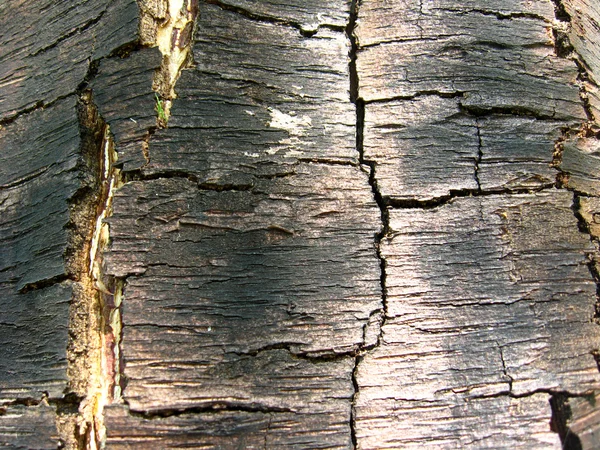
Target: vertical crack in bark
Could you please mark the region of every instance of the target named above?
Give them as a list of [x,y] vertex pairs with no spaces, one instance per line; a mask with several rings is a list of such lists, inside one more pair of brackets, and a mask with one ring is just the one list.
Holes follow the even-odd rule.
[[[586,85],[589,81],[589,76],[580,56],[572,45],[567,33],[572,25],[572,20],[561,0],[554,0],[556,22],[553,31],[556,55],[562,58],[571,60],[577,65],[578,71],[579,94],[587,119],[577,127],[565,127],[556,142],[552,166],[557,169],[557,188],[567,188],[569,181],[569,174],[562,171],[561,166],[565,142],[575,137],[584,138],[597,138],[595,120],[589,101]],[[571,411],[569,403],[569,396],[565,394],[552,394],[550,401],[552,415],[550,427],[553,432],[559,434],[563,449],[570,450],[582,449],[582,444],[578,436],[570,430],[568,423],[571,418]],[[579,231],[588,235],[595,248],[594,255],[589,255],[588,268],[596,286],[596,303],[594,315],[594,319],[597,323],[600,316],[600,275],[597,264],[600,255],[598,237],[593,234],[582,212],[581,195],[578,191],[574,191],[572,209],[578,223]],[[600,372],[600,353],[598,349],[591,352]]]
[[[106,433],[104,422],[104,409],[108,404],[120,401],[123,387],[121,346],[122,323],[121,305],[125,280],[107,275],[104,269],[104,253],[109,244],[110,230],[107,220],[112,214],[113,199],[116,192],[124,183],[125,176],[117,166],[117,153],[109,125],[101,117],[93,100],[93,93],[86,88],[97,71],[97,62],[92,62],[87,77],[80,86],[79,118],[80,122],[83,186],[71,203],[71,237],[66,257],[70,273],[75,281],[75,292],[70,314],[70,339],[68,351],[70,388],[71,394],[65,397],[64,413],[59,417],[57,425],[64,446],[71,449],[97,450],[105,447]],[[158,118],[158,126],[165,126],[171,101],[175,96],[174,87],[182,68],[191,61],[190,48],[198,6],[196,0],[139,0],[142,13],[140,40],[142,45],[159,46],[163,56],[161,68],[156,72],[152,88],[161,95],[157,99],[157,108],[163,107],[163,117]],[[164,9],[164,17],[159,21],[153,16],[151,22],[155,27],[152,43],[148,41],[148,14],[144,15],[145,3],[155,6],[157,15]],[[151,127],[142,143],[145,160],[149,163],[149,142],[157,127]]]
[[82,153],[88,182],[72,208],[72,220],[75,225],[71,247],[76,250],[72,252],[69,263],[76,276],[76,293],[71,310],[69,357],[69,377],[71,381],[71,390],[80,397],[77,423],[71,425],[72,436],[62,438],[69,448],[92,449],[103,448],[105,437],[103,410],[107,404],[120,396],[120,305],[124,281],[103,274],[103,254],[109,242],[109,226],[105,221],[112,213],[112,200],[115,192],[122,184],[121,172],[115,165],[117,157],[109,127],[100,116],[89,91],[84,91],[80,96],[80,125],[82,137]]
[[497,341],[497,343],[499,350],[502,367],[503,374],[506,378],[508,382],[509,388],[509,395],[512,395],[513,391],[513,385],[514,379],[508,372],[507,366],[505,361],[503,347]]
[[174,88],[183,68],[190,67],[193,61],[193,55],[191,51],[196,21],[198,14],[198,0],[138,0],[141,13],[141,27],[140,32],[142,44],[150,46],[157,46],[163,55],[162,64],[155,74],[153,85],[153,89],[157,94],[156,99],[157,121],[158,126],[162,128],[167,126],[173,99],[177,97]]
[[475,158],[474,173],[474,178],[477,185],[477,190],[480,194],[482,191],[481,184],[479,174],[480,165],[482,161],[483,157],[483,143],[481,133],[480,121],[478,117],[475,117],[475,122],[477,134],[478,144],[478,152],[476,160]]
[[582,449],[582,444],[578,436],[574,433],[572,433],[568,425],[568,422],[571,418],[572,414],[569,402],[569,396],[561,393],[562,394],[553,394],[550,399],[550,405],[552,413],[550,426],[551,430],[559,435],[563,450],[578,450]]
[[352,402],[350,423],[351,431],[351,438],[354,448],[358,448],[358,444],[356,432],[356,401],[359,394],[358,371],[365,352],[380,345],[383,338],[383,328],[385,324],[387,313],[386,268],[386,262],[381,253],[381,242],[389,231],[389,220],[388,205],[377,186],[375,162],[365,159],[364,151],[365,100],[360,97],[359,86],[359,76],[356,63],[359,49],[355,33],[360,5],[360,0],[353,0],[351,4],[350,18],[346,30],[346,34],[351,44],[349,68],[350,80],[350,99],[356,108],[356,148],[359,155],[359,163],[368,175],[374,198],[380,210],[382,226],[380,231],[374,238],[374,243],[380,263],[381,277],[380,275],[382,309],[378,325],[379,329],[376,344],[371,346],[363,346],[355,357],[355,363],[352,375],[354,390]]

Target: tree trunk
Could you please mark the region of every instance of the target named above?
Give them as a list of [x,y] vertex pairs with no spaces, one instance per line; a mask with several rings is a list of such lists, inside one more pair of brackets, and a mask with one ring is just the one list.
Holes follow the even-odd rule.
[[311,1],[189,0],[114,0],[67,2],[10,0],[0,6],[0,241],[0,443],[7,448],[363,448],[596,448],[600,443],[597,397],[600,391],[598,305],[600,213],[599,149],[600,10],[589,0],[420,1]]

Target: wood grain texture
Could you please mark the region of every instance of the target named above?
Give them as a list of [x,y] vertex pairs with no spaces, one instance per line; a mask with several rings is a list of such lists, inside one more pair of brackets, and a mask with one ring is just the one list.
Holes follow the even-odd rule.
[[39,400],[45,391],[52,398],[61,398],[67,385],[66,360],[69,314],[69,304],[73,288],[66,283],[51,286],[67,276],[65,257],[68,241],[70,218],[70,200],[82,185],[79,148],[80,139],[75,97],[72,96],[45,110],[40,110],[19,118],[0,131],[0,144],[3,150],[0,160],[0,241],[3,250],[0,254],[0,308],[3,312],[0,327],[0,399],[31,398]]
[[274,24],[252,21],[213,5],[204,5],[194,46],[195,69],[184,71],[176,87],[178,97],[172,108],[169,129],[157,131],[150,145],[150,162],[144,169],[144,173],[191,172],[202,182],[224,186],[249,186],[258,178],[292,173],[298,160],[321,160],[358,163],[358,153],[355,148],[356,117],[354,107],[349,101],[348,43],[343,33],[323,29],[311,38],[304,37],[295,29]]
[[88,71],[89,60],[102,58],[119,47],[137,41],[138,19],[138,8],[135,0],[103,1],[84,0],[75,4],[48,0],[33,2],[21,0],[8,0],[0,4],[0,46],[3,50],[0,54],[0,120],[10,117],[25,109],[52,102],[61,97],[74,93]]
[[[118,192],[110,221],[112,244],[107,259],[107,273],[127,277],[123,314],[123,352],[128,383],[123,397],[134,411],[158,412],[177,409],[226,407],[230,409],[294,413],[283,417],[284,424],[294,416],[302,428],[296,434],[279,438],[291,443],[303,436],[319,448],[328,444],[332,432],[337,446],[348,446],[354,358],[334,356],[373,344],[378,332],[378,314],[382,309],[379,282],[379,266],[373,245],[374,236],[379,230],[379,215],[364,173],[358,167],[304,163],[296,168],[296,174],[256,184],[252,191],[204,191],[184,177],[129,183]],[[181,439],[176,423],[165,439]],[[346,420],[346,437],[337,429]],[[126,426],[115,417],[116,430]],[[335,359],[313,359],[309,356],[331,356]],[[193,427],[194,415],[187,421]]]
[[4,407],[0,407],[0,447],[9,450],[54,450],[59,448],[59,442],[54,423],[54,417],[56,413],[55,408],[43,404],[36,406],[23,406],[19,405]]
[[3,150],[0,156],[0,209],[2,217],[0,236],[4,250],[0,254],[0,281],[13,284],[16,290],[20,290],[29,284],[51,279],[66,274],[64,255],[68,239],[68,230],[64,228],[70,221],[68,201],[80,186],[79,174],[77,168],[80,159],[79,150],[80,138],[75,96],[71,96],[54,107],[24,116],[0,130],[0,141]]
[[[526,441],[528,448],[547,448],[557,444],[557,435],[551,436],[547,420],[551,415],[548,395],[533,395],[540,392],[565,391],[575,394],[599,388],[600,376],[592,353],[600,343],[600,331],[593,321],[596,287],[586,266],[587,254],[594,251],[586,234],[574,232],[578,224],[571,210],[572,196],[569,192],[551,190],[536,194],[463,198],[433,209],[390,210],[391,232],[383,242],[382,254],[386,262],[387,320],[383,328],[383,344],[365,357],[358,369],[357,434],[360,448],[391,448],[395,446],[428,445],[444,447],[472,444],[479,448],[491,445],[508,448]],[[476,418],[478,425],[469,424]]]
[[[389,13],[384,6],[379,14],[371,12],[381,7],[377,2],[365,2],[359,13],[359,26],[356,34],[359,43],[372,45],[364,49],[359,48],[357,64],[360,80],[360,95],[367,101],[379,101],[401,97],[412,97],[421,93],[436,93],[461,96],[461,105],[469,111],[482,112],[497,109],[540,117],[585,120],[577,86],[577,68],[572,62],[557,57],[549,35],[551,17],[543,19],[490,17],[478,11],[454,11],[436,1],[430,1],[420,10],[412,12],[417,15],[414,27],[407,26],[402,14],[390,15],[389,29],[400,29],[399,35],[393,30],[391,36],[381,39],[370,37],[379,34],[378,28],[384,24],[382,16]],[[452,24],[447,36],[439,28],[446,29],[446,24]],[[539,4],[546,3],[546,8],[551,7],[550,2],[534,2]],[[489,4],[486,9],[495,9]],[[433,20],[428,29],[427,22]]]
[[587,195],[600,196],[600,141],[594,138],[579,138],[565,142],[560,166],[561,170],[567,175],[566,185],[570,188]]
[[324,26],[332,27],[345,28],[349,18],[351,0],[335,0],[324,3],[317,0],[294,0],[290,1],[274,0],[269,0],[258,2],[250,0],[219,0],[209,2],[237,8],[253,16],[285,23],[289,23],[298,26],[303,30],[308,32],[315,31]]
[[351,447],[349,436],[349,415],[338,417],[325,413],[306,415],[290,412],[267,412],[215,411],[180,414],[169,417],[154,417],[150,418],[129,415],[126,407],[112,405],[108,410],[107,415],[109,426],[108,444],[110,449],[134,449],[190,447],[208,449],[233,449],[296,448],[325,449],[346,449]]

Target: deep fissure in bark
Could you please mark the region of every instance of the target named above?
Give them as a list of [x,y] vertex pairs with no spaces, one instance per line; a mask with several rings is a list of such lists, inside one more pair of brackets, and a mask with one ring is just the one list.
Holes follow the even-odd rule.
[[117,157],[109,127],[100,115],[89,90],[83,90],[79,95],[79,115],[81,142],[81,155],[80,170],[83,175],[83,185],[71,202],[70,239],[66,255],[68,269],[74,282],[75,293],[71,304],[70,313],[68,355],[68,375],[70,382],[70,390],[78,397],[77,408],[72,402],[64,408],[65,421],[58,426],[64,444],[70,448],[93,449],[102,448],[105,435],[103,420],[103,407],[120,393],[120,313],[119,306],[124,281],[102,274],[103,251],[108,244],[108,226],[104,220],[111,215],[114,191],[122,184],[120,171],[115,165]]
[[570,406],[569,405],[569,396],[565,394],[554,394],[550,400],[550,404],[552,412],[550,427],[553,432],[559,434],[563,450],[582,450],[582,445],[578,436],[571,431],[567,424],[572,415]]
[[482,192],[481,183],[479,175],[479,171],[483,158],[483,143],[481,133],[481,128],[479,118],[476,117],[475,120],[477,134],[478,148],[478,153],[474,165],[474,178],[477,185],[477,190],[480,194]]
[[[580,56],[571,43],[567,33],[572,23],[572,19],[561,0],[552,0],[555,7],[555,15],[557,24],[553,28],[553,34],[555,42],[555,51],[557,56],[570,60],[577,65],[578,71],[579,94],[587,119],[577,127],[565,127],[555,145],[555,151],[552,165],[557,169],[557,188],[567,188],[569,175],[561,170],[561,166],[565,142],[575,137],[598,139],[599,135],[594,119],[585,84],[589,79],[588,72]],[[577,450],[582,449],[582,444],[578,436],[571,431],[568,424],[572,417],[569,399],[572,395],[561,393],[551,395],[550,403],[552,414],[550,429],[559,435],[564,450]],[[573,189],[568,189],[573,191],[572,211],[577,220],[579,231],[588,235],[595,248],[594,254],[589,256],[587,266],[596,286],[596,300],[593,320],[600,325],[600,275],[597,263],[600,257],[599,252],[599,243],[597,237],[593,235],[587,222],[582,213],[581,198],[582,194]],[[600,372],[600,352],[597,348],[591,352]]]
[[[163,56],[160,68],[156,70],[152,88],[156,93],[157,128],[167,128],[168,121],[173,100],[177,97],[174,88],[182,70],[193,65],[193,53],[191,49],[195,32],[196,22],[199,12],[198,0],[166,0],[162,2],[154,2],[150,0],[138,0],[140,11],[140,41],[142,45],[150,47],[158,47]],[[146,146],[145,158],[149,162],[149,158]]]
[[[360,0],[353,0],[351,4],[350,18],[346,30],[346,35],[350,42],[349,82],[350,86],[350,100],[356,107],[356,149],[359,155],[359,162],[368,175],[368,182],[371,187],[374,198],[380,210],[381,220],[381,231],[374,236],[374,244],[380,266],[380,279],[382,306],[379,322],[379,331],[375,347],[380,345],[387,314],[386,269],[386,262],[381,253],[381,242],[389,231],[389,219],[388,204],[379,190],[375,174],[376,166],[374,162],[365,159],[364,147],[365,102],[360,95],[360,81],[356,64],[359,48],[358,42],[355,33],[360,5]],[[358,374],[359,367],[363,357],[363,353],[373,348],[364,348],[356,356],[352,376],[352,380],[354,391],[352,401],[350,423],[351,439],[354,449],[358,447],[356,431],[356,400],[359,393]]]

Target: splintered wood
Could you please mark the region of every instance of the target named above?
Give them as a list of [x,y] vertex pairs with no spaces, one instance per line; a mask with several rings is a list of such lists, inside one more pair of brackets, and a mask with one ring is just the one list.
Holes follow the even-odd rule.
[[73,376],[78,369],[95,363],[84,360],[91,350],[83,335],[96,332],[93,322],[80,306],[82,294],[89,286],[84,286],[78,272],[84,264],[82,255],[86,246],[88,216],[94,213],[84,200],[97,182],[94,178],[94,157],[85,147],[98,136],[87,136],[78,113],[80,106],[77,89],[85,80],[91,62],[106,57],[114,51],[137,40],[138,10],[135,0],[65,2],[8,0],[0,3],[0,180],[0,448],[55,449],[60,446],[74,448],[76,439],[73,425],[66,425],[67,416],[75,417],[78,406],[73,399],[86,394],[80,388],[87,382],[85,373]]

